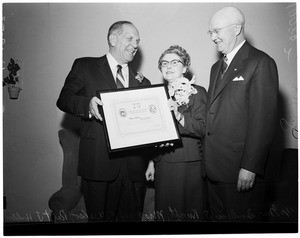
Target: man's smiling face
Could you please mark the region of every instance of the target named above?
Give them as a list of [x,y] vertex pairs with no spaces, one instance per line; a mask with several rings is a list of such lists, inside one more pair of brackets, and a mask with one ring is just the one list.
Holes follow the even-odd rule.
[[112,54],[118,62],[120,64],[124,64],[128,63],[132,61],[137,51],[140,40],[139,34],[136,28],[133,26],[129,24],[125,24],[124,23],[122,32],[120,34],[116,33],[114,35],[114,39],[111,43],[113,47],[111,52]]

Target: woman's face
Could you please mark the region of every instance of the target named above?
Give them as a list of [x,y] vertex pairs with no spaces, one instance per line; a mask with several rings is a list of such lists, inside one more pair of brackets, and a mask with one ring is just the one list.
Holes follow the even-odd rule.
[[183,65],[182,61],[178,55],[174,53],[169,53],[164,56],[161,61],[162,65],[161,66],[161,71],[164,79],[170,83],[174,81],[176,79],[182,77],[185,72],[186,72],[187,68]]

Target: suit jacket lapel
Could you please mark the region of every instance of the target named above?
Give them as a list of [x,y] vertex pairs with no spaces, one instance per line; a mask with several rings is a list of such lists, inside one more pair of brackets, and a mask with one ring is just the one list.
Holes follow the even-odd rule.
[[211,86],[209,87],[208,94],[208,100],[207,105],[210,106],[210,105],[213,101],[215,97],[216,87],[217,82],[220,71],[221,70],[222,62],[220,59],[212,68],[211,73],[211,78],[210,82]]
[[[224,74],[222,79],[217,89],[215,89],[217,77],[219,72],[218,70],[213,84],[213,92],[211,96],[211,101],[210,105],[214,102],[217,97],[221,94],[224,89],[234,78],[240,70],[244,67],[246,59],[248,58],[249,52],[249,45],[246,41],[245,43],[237,53],[233,59],[231,63]],[[219,66],[219,71],[221,66],[221,61],[220,59]]]
[[138,86],[139,81],[136,79],[135,80],[135,76],[133,72],[129,66],[128,65],[129,75],[129,87],[134,87]]
[[218,62],[218,64],[216,66],[216,70],[214,71],[215,73],[213,77],[214,81],[213,79],[213,85],[212,96],[214,96],[216,92],[216,88],[217,80],[219,80],[218,78],[221,70],[222,64],[222,60],[221,58]]
[[[117,89],[116,83],[114,78],[107,60],[106,56],[104,56],[100,58],[98,62],[99,67],[98,68],[100,72],[100,73],[103,77],[102,78],[107,81],[107,82],[111,87],[113,89]],[[136,78],[135,80],[135,76],[132,70],[128,64],[128,71],[129,83],[129,87],[135,87],[139,85],[139,82]]]
[[104,56],[100,58],[98,62],[99,67],[98,68],[100,72],[100,74],[104,77],[100,77],[102,78],[107,81],[107,82],[111,87],[113,89],[117,89],[116,83],[114,78],[107,60],[106,56]]

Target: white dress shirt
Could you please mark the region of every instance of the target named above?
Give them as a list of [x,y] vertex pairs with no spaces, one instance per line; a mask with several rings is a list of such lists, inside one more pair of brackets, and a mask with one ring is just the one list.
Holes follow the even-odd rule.
[[[113,74],[115,80],[116,80],[117,72],[117,65],[119,65],[119,64],[113,57],[110,53],[107,53],[106,58],[107,56],[108,63],[110,67]],[[129,76],[128,78],[129,72],[128,65],[126,64],[122,64],[122,73],[125,81],[122,81],[123,84],[125,88],[129,87]]]
[[234,49],[228,54],[226,55],[227,59],[226,62],[228,66],[226,67],[228,68],[234,57],[238,51],[243,45],[245,42],[245,40],[242,42]]

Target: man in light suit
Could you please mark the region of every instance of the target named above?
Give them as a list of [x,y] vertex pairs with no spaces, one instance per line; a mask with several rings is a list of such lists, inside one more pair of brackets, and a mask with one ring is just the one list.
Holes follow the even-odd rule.
[[216,45],[219,52],[223,54],[225,59],[221,59],[214,64],[211,69],[208,97],[205,145],[205,172],[207,179],[209,218],[215,220],[239,220],[256,221],[262,219],[265,188],[264,173],[270,147],[276,128],[278,81],[277,66],[273,59],[265,53],[255,48],[245,41],[244,32],[245,21],[243,13],[235,7],[225,7],[214,14],[211,18],[209,24],[209,34],[212,40]]
[[[150,81],[145,78],[137,77],[137,73],[133,71],[128,64],[132,61],[137,51],[140,40],[138,31],[132,23],[127,21],[120,21],[113,24],[109,29],[107,38],[109,46],[109,52],[105,55],[99,58],[88,57],[76,59],[61,91],[57,104],[58,108],[67,113],[82,117],[81,128],[81,137],[79,151],[79,166],[78,164],[79,175],[83,177],[82,187],[86,208],[89,220],[122,221],[135,221],[140,220],[143,206],[144,184],[144,173],[147,167],[148,161],[145,155],[146,151],[133,150],[128,152],[109,154],[105,136],[102,116],[99,112],[98,108],[102,103],[96,94],[97,90],[106,90],[115,89],[123,87],[134,87],[150,85]],[[121,73],[117,71],[119,66],[118,65],[122,66]]]

